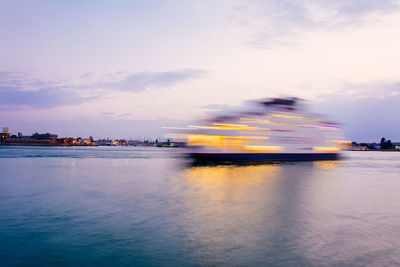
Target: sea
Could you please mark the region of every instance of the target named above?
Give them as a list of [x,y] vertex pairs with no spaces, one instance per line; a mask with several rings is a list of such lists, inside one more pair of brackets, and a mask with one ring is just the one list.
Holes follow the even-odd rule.
[[182,155],[181,150],[174,148],[103,147],[11,147],[1,146],[0,154],[0,266],[233,266],[400,266],[400,152],[349,151],[344,153],[344,159],[336,161],[271,163],[257,164],[194,164]]

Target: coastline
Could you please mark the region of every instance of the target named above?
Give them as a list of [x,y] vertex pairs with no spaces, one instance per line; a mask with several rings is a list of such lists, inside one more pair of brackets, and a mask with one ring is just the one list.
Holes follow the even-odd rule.
[[29,143],[0,143],[0,146],[56,146],[60,147],[77,146],[98,146],[100,145],[92,144],[58,144],[60,143],[53,144],[49,143],[47,144]]

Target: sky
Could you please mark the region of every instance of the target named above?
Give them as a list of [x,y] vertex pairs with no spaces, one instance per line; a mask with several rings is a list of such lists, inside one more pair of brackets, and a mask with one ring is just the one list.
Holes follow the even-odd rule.
[[280,96],[298,97],[308,101],[311,110],[341,124],[347,140],[364,141],[379,141],[383,136],[394,141],[400,141],[400,124],[396,121],[400,110],[400,2],[393,0],[216,0],[77,1],[37,1],[3,0],[0,10],[0,127],[9,127],[12,133],[21,132],[27,135],[37,132],[51,132],[61,136],[107,138],[157,138],[165,133],[161,126],[181,126],[204,117],[217,106],[236,106],[246,100]]

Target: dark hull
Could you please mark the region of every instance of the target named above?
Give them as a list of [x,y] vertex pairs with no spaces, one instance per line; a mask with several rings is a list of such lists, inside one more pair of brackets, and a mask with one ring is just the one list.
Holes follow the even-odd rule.
[[340,158],[340,153],[191,153],[190,155],[194,160],[199,161],[224,162],[222,161],[239,162],[250,162],[273,161],[302,161],[325,160],[336,160]]

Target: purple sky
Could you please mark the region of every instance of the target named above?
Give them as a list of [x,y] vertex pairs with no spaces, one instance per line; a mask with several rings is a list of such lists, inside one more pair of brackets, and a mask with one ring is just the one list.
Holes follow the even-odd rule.
[[54,132],[62,136],[86,136],[120,138],[156,138],[164,135],[161,126],[184,125],[204,116],[209,110],[210,105],[238,105],[245,100],[285,95],[308,99],[312,110],[326,115],[332,120],[342,123],[347,140],[378,141],[382,136],[400,142],[400,127],[396,121],[396,115],[400,113],[400,75],[399,71],[400,53],[400,5],[398,1],[386,0],[301,0],[151,1],[11,1],[2,1],[0,13],[0,127],[9,127],[12,133]]

